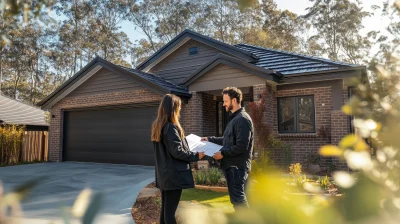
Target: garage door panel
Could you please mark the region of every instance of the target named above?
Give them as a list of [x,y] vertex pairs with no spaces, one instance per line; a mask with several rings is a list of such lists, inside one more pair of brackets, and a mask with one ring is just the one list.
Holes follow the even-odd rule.
[[154,153],[153,146],[150,139],[151,131],[151,125],[156,116],[157,107],[133,107],[131,108],[110,109],[104,110],[72,111],[67,111],[64,115],[64,152],[63,159],[66,161],[78,161],[108,163],[119,163],[141,165],[154,165]]

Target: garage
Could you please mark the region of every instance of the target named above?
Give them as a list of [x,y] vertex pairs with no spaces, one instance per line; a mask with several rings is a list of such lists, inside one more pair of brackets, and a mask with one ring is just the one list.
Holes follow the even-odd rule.
[[151,125],[156,115],[157,106],[147,107],[105,108],[99,109],[67,111],[64,112],[64,140],[63,155],[64,161],[94,162],[103,163],[131,164],[134,165],[154,165],[154,156],[153,147],[150,139]]
[[150,139],[151,129],[151,125],[155,118],[157,106],[146,107],[105,108],[99,109],[67,111],[64,112],[64,140],[63,155],[64,161],[94,162],[103,163],[129,164],[134,165],[154,165],[154,156],[153,147]]

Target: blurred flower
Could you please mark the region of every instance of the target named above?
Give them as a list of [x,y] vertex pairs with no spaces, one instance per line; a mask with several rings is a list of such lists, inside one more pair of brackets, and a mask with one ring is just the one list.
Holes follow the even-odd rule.
[[336,171],[338,172],[334,172],[333,177],[336,182],[336,184],[340,186],[341,187],[345,188],[349,188],[353,186],[356,182],[355,178],[351,176],[348,172],[340,171]]
[[372,162],[370,153],[366,151],[357,152],[349,150],[347,150],[344,152],[344,156],[348,164],[348,165],[351,169],[360,170],[369,170],[371,169],[373,164]]

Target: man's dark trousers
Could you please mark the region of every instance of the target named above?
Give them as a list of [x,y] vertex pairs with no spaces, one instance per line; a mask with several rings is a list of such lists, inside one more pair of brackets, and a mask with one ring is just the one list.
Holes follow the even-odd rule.
[[224,171],[225,177],[227,182],[229,195],[230,196],[230,200],[236,211],[239,207],[243,207],[247,208],[249,207],[247,199],[245,192],[245,189],[248,177],[248,173],[244,170],[233,166]]

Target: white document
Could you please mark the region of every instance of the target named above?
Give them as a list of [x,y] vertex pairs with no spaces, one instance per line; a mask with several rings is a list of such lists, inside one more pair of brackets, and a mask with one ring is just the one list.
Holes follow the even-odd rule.
[[211,156],[211,157],[222,148],[222,146],[217,144],[206,141],[201,141],[201,137],[198,136],[193,134],[191,134],[187,136],[186,139],[188,143],[190,151],[197,152],[204,152],[206,156]]

